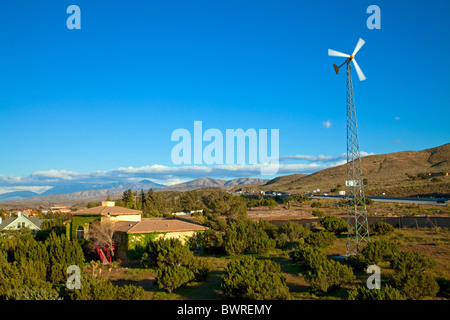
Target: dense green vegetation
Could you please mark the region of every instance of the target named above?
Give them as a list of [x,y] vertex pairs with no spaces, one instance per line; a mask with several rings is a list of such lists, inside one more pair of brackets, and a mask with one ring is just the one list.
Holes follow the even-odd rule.
[[[322,213],[328,208],[327,202],[312,201],[303,197],[290,197],[285,201],[270,199],[286,207],[303,203],[314,204],[315,209],[325,215],[321,222],[309,227],[290,221],[277,226],[265,220],[255,221],[247,219],[247,208],[254,206],[263,206],[270,210],[272,202],[260,197],[245,197],[233,195],[219,190],[211,189],[185,192],[142,192],[138,194],[126,192],[117,204],[144,211],[145,216],[169,216],[171,212],[203,209],[202,213],[193,214],[192,219],[209,227],[207,231],[196,234],[185,243],[175,239],[156,240],[151,237],[133,257],[138,261],[128,269],[118,267],[118,272],[142,275],[147,281],[145,291],[138,281],[122,282],[110,281],[108,277],[113,267],[103,267],[104,275],[95,275],[94,271],[103,269],[88,263],[88,242],[67,240],[65,233],[67,218],[54,216],[43,224],[43,230],[34,235],[26,232],[3,232],[0,238],[0,299],[133,299],[195,297],[210,298],[204,289],[216,298],[249,299],[332,299],[377,300],[428,299],[441,293],[448,285],[446,278],[436,278],[434,270],[436,263],[425,254],[400,250],[400,243],[408,243],[416,238],[402,239],[392,226],[382,222],[370,226],[371,242],[364,246],[360,254],[343,259],[334,258],[332,254],[344,251],[347,227],[346,220]],[[370,290],[365,287],[365,281],[369,275],[364,272],[372,264],[379,265],[383,271],[382,290]],[[68,290],[65,284],[68,277],[66,270],[69,265],[79,265],[82,272],[82,289]]]
[[[93,279],[90,275],[83,272],[84,258],[83,250],[79,243],[70,241],[63,235],[58,235],[54,232],[50,232],[47,237],[35,236],[30,233],[15,231],[2,231],[0,238],[0,299],[28,299],[32,300],[43,299],[136,299],[142,295],[142,288],[132,286],[124,287],[118,287],[108,282]],[[81,290],[68,290],[65,285],[68,278],[67,269],[70,265],[80,266],[83,286]]]
[[270,260],[258,260],[252,257],[243,257],[245,258],[230,262],[225,269],[225,273],[223,277],[223,281],[221,287],[224,294],[229,297],[241,299],[262,300],[284,300],[289,298],[289,289],[286,284],[286,280],[281,273],[280,265]]

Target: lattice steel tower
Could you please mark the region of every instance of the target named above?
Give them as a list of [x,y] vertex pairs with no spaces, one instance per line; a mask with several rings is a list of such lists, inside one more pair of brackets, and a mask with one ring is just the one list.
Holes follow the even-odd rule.
[[370,240],[365,199],[363,179],[360,154],[355,105],[353,91],[350,60],[353,62],[359,78],[362,81],[366,79],[361,69],[354,59],[355,55],[364,44],[364,40],[360,38],[352,55],[349,55],[329,49],[329,55],[334,56],[347,57],[346,61],[338,67],[337,65],[333,65],[337,75],[341,66],[347,64],[347,176],[346,185],[347,217],[348,228],[347,239],[347,256],[359,253],[362,243],[369,242]]
[[347,174],[346,187],[347,209],[348,237],[347,235],[347,256],[359,253],[360,243],[369,241],[369,233],[364,188],[360,154],[356,115],[351,74],[351,65],[347,62]]

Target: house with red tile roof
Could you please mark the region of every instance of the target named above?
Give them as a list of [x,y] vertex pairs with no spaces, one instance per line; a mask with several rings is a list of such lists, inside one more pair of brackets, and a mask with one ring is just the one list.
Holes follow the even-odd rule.
[[72,220],[66,228],[69,239],[87,239],[89,227],[94,221],[100,221],[100,224],[105,223],[110,223],[113,227],[114,232],[113,237],[115,247],[116,257],[123,259],[136,259],[142,254],[146,246],[149,241],[164,238],[176,238],[183,242],[198,232],[206,231],[208,228],[197,223],[184,219],[176,217],[160,217],[142,218],[142,211],[115,206],[115,201],[103,201],[101,206],[95,207],[73,212]]

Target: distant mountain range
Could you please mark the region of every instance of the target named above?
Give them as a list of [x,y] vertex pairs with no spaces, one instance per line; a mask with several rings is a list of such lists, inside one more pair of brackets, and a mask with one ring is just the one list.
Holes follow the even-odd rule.
[[[41,194],[28,191],[18,191],[0,194],[0,202],[5,202],[18,204],[23,203],[55,203],[64,201],[66,205],[79,203],[81,201],[98,201],[104,199],[109,195],[113,199],[121,196],[124,190],[131,189],[135,191],[146,190],[152,188],[156,191],[184,191],[205,188],[217,187],[232,190],[240,189],[250,191],[268,190],[285,191],[292,193],[304,193],[319,189],[321,193],[344,188],[346,177],[346,164],[336,167],[325,169],[309,175],[299,174],[280,176],[272,180],[244,178],[230,180],[214,179],[205,177],[174,185],[167,186],[147,180],[143,180],[136,183],[112,183],[95,185],[91,184],[69,184],[52,188]],[[450,195],[450,176],[440,175],[441,172],[450,172],[450,143],[438,147],[419,151],[408,151],[368,156],[361,159],[363,173],[367,183],[365,187],[366,195],[378,195],[401,196],[430,195]],[[424,179],[418,176],[429,173],[440,173],[433,179]]]
[[[368,156],[361,158],[363,178],[367,179],[365,189],[366,195],[379,196],[383,195],[390,196],[450,196],[450,177],[444,174],[450,172],[450,143],[441,146],[420,151],[406,151]],[[345,190],[346,170],[346,164],[322,170],[309,175],[297,174],[278,177],[256,187],[251,185],[239,187],[245,191],[258,190],[266,191],[272,190],[303,194],[318,189],[322,192],[330,193],[333,189],[335,194],[340,190]],[[428,173],[435,174],[434,178],[425,178]],[[233,190],[239,189],[236,186]]]
[[148,180],[143,180],[136,183],[113,183],[93,185],[94,184],[69,184],[62,186],[58,186],[50,189],[41,194],[29,191],[18,191],[0,194],[0,202],[12,202],[10,201],[33,202],[69,201],[87,199],[94,201],[104,199],[109,195],[112,198],[120,197],[125,190],[131,189],[135,191],[146,190],[152,188],[156,191],[184,191],[202,188],[218,187],[225,188],[230,188],[239,185],[264,183],[269,180],[260,179],[244,178],[229,180],[214,179],[205,177],[174,185],[168,186]]
[[205,178],[200,178],[187,182],[169,186],[163,189],[168,190],[177,190],[181,191],[201,188],[220,187],[225,188],[229,188],[241,185],[255,184],[260,183],[264,183],[270,180],[265,179],[243,178],[229,180],[215,179],[204,177]]

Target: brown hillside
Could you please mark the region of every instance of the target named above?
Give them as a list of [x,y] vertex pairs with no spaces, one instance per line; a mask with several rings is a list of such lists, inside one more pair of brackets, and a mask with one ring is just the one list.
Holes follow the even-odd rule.
[[[450,172],[450,143],[442,146],[421,151],[406,151],[380,155],[367,156],[361,159],[364,177],[369,181],[365,189],[367,195],[380,195],[384,193],[388,196],[410,196],[430,194],[450,194],[450,176],[443,176],[426,179],[415,178],[414,180],[406,175],[417,177],[417,174],[446,172]],[[335,188],[343,190],[346,178],[346,164],[317,172],[310,175],[293,175],[278,177],[263,185],[260,190],[269,190],[286,191],[294,193],[305,193],[319,188],[321,192],[329,192]]]

